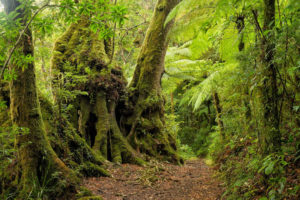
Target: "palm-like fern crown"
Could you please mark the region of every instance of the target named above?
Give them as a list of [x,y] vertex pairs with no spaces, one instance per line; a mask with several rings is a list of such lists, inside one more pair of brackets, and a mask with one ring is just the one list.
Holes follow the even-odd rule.
[[[234,22],[229,15],[233,15],[242,8],[244,3],[235,3],[239,1],[224,1],[226,0],[214,1],[211,0],[205,1],[184,0],[172,11],[167,20],[168,21],[174,19],[176,23],[171,35],[172,39],[178,44],[182,46],[169,48],[166,58],[166,70],[169,78],[194,81],[196,83],[187,90],[181,101],[181,105],[186,104],[193,105],[195,110],[199,108],[203,102],[209,98],[214,91],[221,90],[224,82],[224,78],[237,71],[238,63],[236,56],[238,52],[238,46],[239,40],[238,31]],[[173,85],[181,81],[172,81]],[[234,79],[225,81],[235,81]],[[223,10],[227,10],[226,14]],[[174,89],[176,87],[170,87]]]

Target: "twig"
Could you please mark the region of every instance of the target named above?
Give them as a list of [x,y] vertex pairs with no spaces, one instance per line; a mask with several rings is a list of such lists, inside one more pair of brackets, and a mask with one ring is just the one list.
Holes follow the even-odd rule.
[[280,4],[279,0],[277,0],[278,12],[279,18],[280,26],[282,29],[282,22],[281,17]]
[[257,12],[256,14],[255,10],[252,10],[253,16],[254,16],[255,24],[257,28],[260,32],[265,42],[266,41],[267,41],[264,35],[261,27],[258,21],[257,16]]
[[[112,62],[114,57],[115,49],[115,42],[116,32],[117,24],[115,21],[114,26],[114,33],[113,37],[112,50],[110,57],[110,60],[108,64],[109,66]],[[115,0],[114,5],[118,4],[117,3],[117,0]]]
[[131,26],[133,27],[124,28],[120,28],[120,30],[122,30],[129,31],[138,27],[145,24],[150,23],[147,21],[145,21],[137,25]]

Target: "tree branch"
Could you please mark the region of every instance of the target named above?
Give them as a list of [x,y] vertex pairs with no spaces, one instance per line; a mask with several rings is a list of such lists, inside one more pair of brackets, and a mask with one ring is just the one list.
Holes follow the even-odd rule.
[[[117,24],[115,21],[114,26],[114,32],[112,44],[112,51],[110,56],[110,60],[108,64],[109,66],[112,62],[114,57],[115,51],[115,42],[116,32]],[[114,3],[115,6],[117,4],[117,0],[115,0]]]
[[257,28],[258,29],[262,36],[264,41],[267,41],[265,37],[261,27],[258,21],[257,12],[256,14],[255,10],[252,10],[252,13],[254,17],[255,24]]
[[51,0],[48,0],[46,4],[39,8],[33,15],[29,21],[26,25],[25,27],[21,32],[16,42],[12,48],[11,48],[9,52],[8,57],[5,62],[1,70],[0,75],[0,79],[1,79],[4,73],[4,71],[10,63],[11,59],[11,58],[13,54],[20,42],[25,33],[29,27],[36,16],[43,10],[47,7],[48,7]]

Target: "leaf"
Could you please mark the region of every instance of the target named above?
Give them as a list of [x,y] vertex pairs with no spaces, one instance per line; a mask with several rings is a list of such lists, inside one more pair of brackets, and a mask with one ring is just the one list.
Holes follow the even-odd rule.
[[298,112],[300,108],[300,106],[294,106],[293,109],[294,111]]
[[270,163],[265,169],[265,173],[266,175],[270,175],[273,171],[274,170],[275,162],[273,161],[274,162],[270,162]]
[[268,198],[266,197],[262,197],[258,200],[268,200]]
[[275,190],[271,190],[269,193],[269,196],[270,200],[275,200],[276,198],[276,191]]

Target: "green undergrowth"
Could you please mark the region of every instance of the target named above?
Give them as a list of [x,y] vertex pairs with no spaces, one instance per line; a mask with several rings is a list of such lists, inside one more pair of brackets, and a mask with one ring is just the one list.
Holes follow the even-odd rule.
[[215,166],[218,168],[220,180],[222,180],[226,189],[225,193],[223,194],[222,199],[231,200],[257,199],[261,200],[298,199],[300,194],[299,177],[297,170],[299,167],[299,152],[289,143],[284,143],[282,152],[278,153],[274,153],[264,156],[259,153],[257,146],[257,139],[249,137],[233,137],[232,140],[224,144],[219,141],[215,141],[210,147],[210,151],[209,158],[213,161]]
[[180,157],[181,157],[185,160],[190,160],[195,159],[197,158],[196,154],[195,154],[190,146],[186,145],[181,145],[179,148],[179,153]]
[[101,200],[104,199],[100,196],[94,196],[91,191],[84,187],[80,187],[80,189],[78,193],[76,195],[76,200]]

